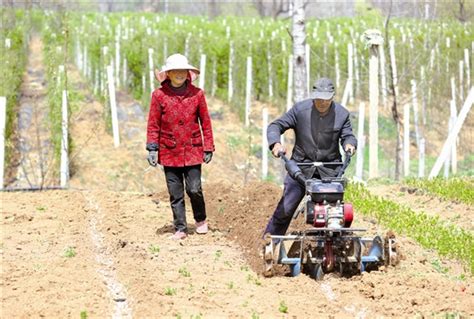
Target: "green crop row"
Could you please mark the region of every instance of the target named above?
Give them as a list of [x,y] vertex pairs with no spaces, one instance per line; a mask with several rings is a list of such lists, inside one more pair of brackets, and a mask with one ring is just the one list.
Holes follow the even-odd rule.
[[[288,58],[291,53],[291,39],[287,31],[291,29],[290,20],[276,20],[239,17],[221,17],[211,21],[200,17],[193,17],[145,13],[91,14],[71,15],[74,34],[79,43],[86,46],[93,71],[103,72],[103,68],[115,55],[115,39],[120,28],[120,45],[122,56],[127,58],[129,73],[128,86],[137,99],[149,94],[149,84],[143,89],[142,81],[143,75],[148,82],[148,48],[154,49],[153,58],[155,67],[160,68],[167,56],[174,52],[186,53],[191,63],[199,67],[200,54],[207,54],[206,80],[205,87],[208,92],[213,92],[222,99],[227,99],[230,50],[232,42],[234,54],[233,76],[234,86],[233,105],[244,106],[247,55],[253,58],[253,97],[259,100],[270,100],[268,83],[271,76],[273,83],[273,99],[282,103],[286,98],[288,70]],[[393,19],[386,41],[395,38],[397,65],[401,94],[409,95],[411,87],[410,79],[419,80],[419,92],[426,92],[423,97],[428,105],[450,95],[450,76],[458,73],[459,61],[464,60],[464,49],[470,49],[472,40],[472,23],[467,23],[402,19]],[[347,48],[349,42],[353,44],[359,60],[355,84],[356,98],[368,99],[368,51],[362,38],[364,31],[374,28],[383,29],[384,20],[379,15],[321,20],[306,19],[307,42],[310,47],[310,79],[324,75],[336,79],[336,62],[340,70],[338,96],[342,96],[344,86],[348,77]],[[424,83],[420,82],[421,65],[424,67]],[[109,47],[108,55],[104,55],[101,49],[105,46]],[[386,46],[385,60],[390,61]],[[388,75],[389,68],[387,64],[385,70]],[[435,55],[431,64],[432,51]],[[272,70],[269,74],[269,60]],[[448,48],[446,38],[450,39]]]
[[404,183],[411,187],[415,187],[429,193],[440,197],[444,199],[458,201],[470,205],[474,205],[474,177],[465,177],[461,178],[455,177],[453,178],[445,179],[441,178],[429,179],[416,179],[412,178],[404,180]]
[[[5,146],[6,144],[5,157],[5,164],[8,168],[14,147],[13,143],[11,140],[17,121],[18,112],[15,111],[18,100],[19,94],[18,94],[26,64],[27,40],[27,34],[29,27],[28,22],[24,13],[20,11],[15,12],[11,11],[1,10],[0,13],[4,20],[2,23],[5,27],[0,30],[0,47],[1,53],[0,64],[1,74],[0,96],[6,97],[7,104],[6,111]],[[11,44],[7,48],[7,42]]]
[[429,216],[424,213],[417,213],[408,208],[391,201],[373,195],[364,187],[360,184],[350,184],[347,190],[345,199],[353,204],[361,214],[372,217],[385,227],[412,238],[424,247],[430,249],[434,249],[441,255],[455,258],[464,262],[470,270],[474,275],[474,241],[473,234],[455,225],[449,224],[438,217],[433,217]]

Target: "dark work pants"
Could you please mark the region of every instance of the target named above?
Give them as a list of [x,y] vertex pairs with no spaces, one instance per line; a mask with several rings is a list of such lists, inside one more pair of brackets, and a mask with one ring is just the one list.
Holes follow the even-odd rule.
[[[193,212],[194,218],[196,222],[200,222],[206,220],[206,214],[205,205],[201,183],[201,165],[194,165],[196,166],[174,167],[169,167],[165,166],[164,169],[173,215],[175,230],[180,231],[187,232],[186,213],[185,209],[184,190],[185,189],[188,196],[189,196]],[[184,178],[185,185],[183,182]]]
[[299,204],[303,198],[305,194],[305,187],[298,182],[292,178],[287,174],[284,181],[284,188],[283,195],[278,204],[275,210],[266,227],[264,234],[269,233],[273,235],[284,235],[289,227],[292,217]]

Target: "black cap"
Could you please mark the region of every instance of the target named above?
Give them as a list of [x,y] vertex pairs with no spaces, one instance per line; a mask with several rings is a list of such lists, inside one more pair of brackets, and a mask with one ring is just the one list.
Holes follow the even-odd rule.
[[310,96],[313,99],[318,99],[329,100],[333,98],[335,94],[335,90],[333,82],[328,78],[321,78],[316,81]]

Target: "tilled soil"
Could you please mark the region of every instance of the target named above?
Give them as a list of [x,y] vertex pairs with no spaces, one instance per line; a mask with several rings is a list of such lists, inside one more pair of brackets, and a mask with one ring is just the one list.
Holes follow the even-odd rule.
[[[211,164],[204,166],[204,187],[210,231],[206,236],[194,233],[192,213],[187,202],[190,236],[181,242],[169,239],[173,232],[171,211],[162,172],[147,166],[144,152],[145,124],[129,112],[120,148],[114,148],[112,138],[103,122],[104,107],[84,91],[85,98],[74,117],[71,133],[76,144],[73,157],[74,169],[69,190],[59,191],[1,193],[1,248],[2,318],[27,318],[31,317],[68,318],[86,314],[92,318],[118,317],[151,318],[222,318],[289,318],[347,318],[399,317],[460,315],[474,317],[474,290],[472,277],[464,272],[459,262],[440,258],[436,253],[422,248],[410,239],[396,236],[404,257],[398,265],[347,279],[328,273],[322,281],[315,281],[304,274],[294,278],[283,275],[267,278],[261,276],[261,238],[263,230],[283,191],[277,184],[255,181],[259,174],[255,160],[230,143],[229,135],[240,139],[246,137],[234,115],[222,103],[210,100],[210,110],[223,110],[224,117],[213,121],[217,148],[216,155]],[[388,231],[373,221],[358,215],[356,207],[354,226],[368,228],[367,235],[384,234]],[[130,103],[130,97],[119,95],[119,101],[125,109]],[[71,83],[80,83],[79,76],[69,71]],[[292,224],[293,229],[303,226],[300,219]]]

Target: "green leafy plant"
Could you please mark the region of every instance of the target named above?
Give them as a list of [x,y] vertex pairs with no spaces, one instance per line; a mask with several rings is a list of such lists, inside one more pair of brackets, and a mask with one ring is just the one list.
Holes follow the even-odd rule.
[[452,200],[462,202],[469,205],[474,205],[474,177],[462,177],[464,178],[455,177],[447,179],[442,178],[426,179],[417,179],[413,178],[407,179],[404,182],[411,187],[415,187],[433,195],[438,196],[446,200]]
[[176,295],[177,291],[177,289],[176,288],[166,287],[165,290],[165,295],[170,296]]
[[148,248],[149,252],[153,254],[156,254],[160,252],[160,247],[158,245],[150,244]]
[[87,319],[88,317],[87,311],[84,310],[80,312],[80,318],[83,319]]
[[278,307],[279,312],[284,313],[288,313],[288,307],[284,301],[282,301],[284,300],[280,301],[279,308]]
[[181,267],[178,272],[183,276],[185,277],[189,277],[191,276],[190,272],[185,268],[187,267]]
[[67,258],[71,258],[76,256],[76,252],[74,247],[67,247],[64,252],[63,255],[63,256]]

